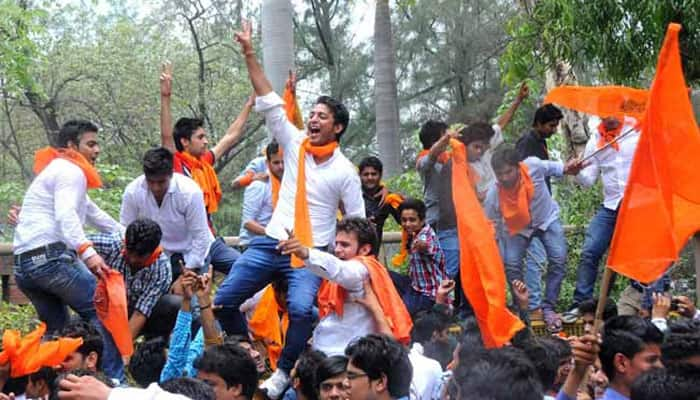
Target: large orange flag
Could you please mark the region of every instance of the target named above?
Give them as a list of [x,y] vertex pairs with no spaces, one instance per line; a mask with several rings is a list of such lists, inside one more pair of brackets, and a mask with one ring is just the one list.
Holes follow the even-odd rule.
[[619,212],[608,261],[610,268],[623,275],[644,282],[650,282],[659,278],[673,261],[677,260],[679,253],[691,235],[700,229],[700,171],[695,164],[700,153],[700,135],[689,98],[682,70],[678,42],[680,24],[670,24],[660,53],[655,77],[651,87],[648,104],[639,142],[632,165],[625,193]]
[[625,115],[641,120],[644,115],[648,98],[648,91],[646,90],[617,86],[588,87],[584,86],[561,86],[548,91],[543,103],[552,103],[578,111],[603,117],[615,116],[622,120]]
[[460,275],[462,287],[475,313],[485,346],[490,348],[503,346],[520,330],[526,326],[506,308],[505,279],[505,271],[496,242],[494,227],[485,214],[475,193],[474,186],[469,180],[465,145],[459,141],[451,140],[453,165],[452,176],[453,201],[455,208],[460,249]]

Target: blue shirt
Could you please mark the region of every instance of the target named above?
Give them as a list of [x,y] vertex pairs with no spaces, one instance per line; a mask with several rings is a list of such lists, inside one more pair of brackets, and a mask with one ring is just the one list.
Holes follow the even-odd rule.
[[[611,388],[607,388],[604,393],[602,400],[629,400],[629,398],[623,395]],[[575,398],[570,397],[561,390],[556,396],[556,400],[575,400]]]
[[269,178],[267,181],[254,181],[245,189],[242,208],[241,225],[239,236],[241,245],[247,245],[256,235],[244,228],[244,224],[249,221],[254,221],[265,227],[268,224],[272,216],[273,211],[271,182]]
[[171,335],[171,339],[166,362],[161,372],[160,382],[164,382],[171,379],[185,376],[196,377],[198,371],[193,367],[194,360],[202,354],[204,350],[204,340],[202,327],[199,329],[194,340],[191,340],[191,332],[192,314],[181,310],[178,313],[175,325]]
[[[528,172],[534,187],[534,193],[529,206],[531,220],[530,225],[517,234],[519,234],[529,237],[537,229],[544,231],[555,221],[559,219],[559,206],[553,198],[548,189],[545,178],[553,176],[558,177],[563,176],[563,163],[555,161],[541,160],[535,157],[528,157],[523,162],[528,168]],[[487,216],[496,223],[497,227],[501,225],[502,221],[499,198],[499,185],[497,184],[490,188],[486,198],[485,207]]]

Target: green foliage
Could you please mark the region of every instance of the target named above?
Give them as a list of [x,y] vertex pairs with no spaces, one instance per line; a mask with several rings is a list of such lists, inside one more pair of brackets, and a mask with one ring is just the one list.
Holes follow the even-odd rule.
[[37,317],[33,306],[29,305],[14,305],[2,302],[0,302],[0,331],[7,329],[14,329],[19,330],[22,334],[26,334],[33,330],[38,323]]
[[25,8],[15,0],[0,0],[0,75],[4,92],[12,94],[19,93],[23,87],[32,86],[32,78],[28,68],[41,56],[31,36],[43,31],[46,14],[43,10]]

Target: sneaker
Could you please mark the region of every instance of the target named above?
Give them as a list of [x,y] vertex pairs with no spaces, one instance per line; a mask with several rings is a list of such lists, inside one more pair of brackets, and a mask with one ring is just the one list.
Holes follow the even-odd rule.
[[288,374],[281,369],[277,369],[273,374],[260,385],[260,389],[266,392],[267,397],[273,400],[276,400],[280,398],[289,384],[290,378]]
[[565,323],[570,324],[574,323],[580,318],[581,314],[578,308],[579,307],[572,307],[572,308],[562,314],[561,320]]

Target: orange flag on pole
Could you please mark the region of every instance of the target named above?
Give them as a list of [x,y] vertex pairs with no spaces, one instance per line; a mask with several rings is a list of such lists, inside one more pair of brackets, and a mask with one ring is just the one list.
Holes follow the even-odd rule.
[[620,274],[642,282],[650,282],[658,279],[678,256],[685,243],[700,227],[700,171],[695,165],[700,149],[700,134],[693,112],[681,66],[678,41],[680,25],[670,24],[660,53],[655,77],[651,87],[648,104],[638,145],[632,165],[625,193],[620,208],[608,260],[609,267]]
[[616,86],[587,87],[583,86],[560,86],[549,91],[545,98],[544,103],[552,103],[578,111],[602,117],[614,116],[621,119],[626,115],[640,120],[644,116],[648,95],[647,90]]
[[451,140],[453,165],[452,178],[453,201],[456,215],[458,235],[460,247],[460,275],[462,287],[475,313],[485,346],[489,348],[500,347],[510,341],[514,334],[526,326],[506,308],[506,286],[505,271],[496,242],[494,227],[485,214],[476,195],[473,183],[469,180],[466,148],[462,142]]

